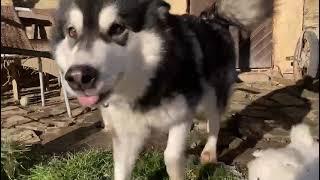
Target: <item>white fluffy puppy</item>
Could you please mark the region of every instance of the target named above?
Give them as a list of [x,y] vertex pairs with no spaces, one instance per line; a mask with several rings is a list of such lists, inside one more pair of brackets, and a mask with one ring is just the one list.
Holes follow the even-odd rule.
[[308,126],[303,124],[298,125],[293,127],[290,134],[291,142],[290,144],[283,148],[275,149],[268,149],[254,152],[253,155],[257,158],[248,163],[249,176],[249,180],[315,180],[319,179],[319,143],[313,140]]

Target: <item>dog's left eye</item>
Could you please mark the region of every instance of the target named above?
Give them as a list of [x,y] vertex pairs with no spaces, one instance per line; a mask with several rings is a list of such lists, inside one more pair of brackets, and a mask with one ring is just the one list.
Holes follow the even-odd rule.
[[76,29],[73,27],[69,27],[68,29],[68,33],[71,38],[76,39],[78,35]]
[[108,33],[110,36],[115,36],[120,35],[125,31],[125,27],[122,25],[116,23],[112,24],[112,25],[109,30]]

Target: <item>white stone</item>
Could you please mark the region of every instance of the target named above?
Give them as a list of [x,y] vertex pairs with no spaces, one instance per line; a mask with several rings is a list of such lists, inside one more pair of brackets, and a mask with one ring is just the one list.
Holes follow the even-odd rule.
[[23,96],[22,98],[21,96],[20,102],[21,106],[26,107],[28,104],[29,106],[29,98],[27,96]]

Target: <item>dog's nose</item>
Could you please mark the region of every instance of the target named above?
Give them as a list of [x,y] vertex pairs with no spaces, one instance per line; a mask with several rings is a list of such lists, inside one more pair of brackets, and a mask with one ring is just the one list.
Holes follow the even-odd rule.
[[65,78],[69,85],[73,90],[83,90],[93,88],[98,75],[97,70],[94,68],[90,66],[86,65],[78,65],[76,66],[71,66],[65,75]]

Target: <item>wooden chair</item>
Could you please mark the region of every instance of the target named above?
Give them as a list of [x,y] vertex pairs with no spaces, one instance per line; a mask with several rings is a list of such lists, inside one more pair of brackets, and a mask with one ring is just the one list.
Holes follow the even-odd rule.
[[[41,92],[41,98],[42,106],[45,106],[43,72],[46,72],[43,68],[43,63],[45,66],[48,73],[49,70],[49,73],[59,78],[61,78],[59,71],[52,59],[50,51],[48,39],[46,31],[46,27],[51,26],[53,21],[50,15],[45,15],[44,11],[38,10],[33,11],[29,9],[17,8],[16,9],[12,6],[8,5],[1,5],[1,55],[16,55],[32,57],[30,61],[26,65],[35,69],[38,69],[39,73],[40,86]],[[13,87],[14,98],[19,101],[19,87],[17,81],[17,76],[13,73],[12,75],[14,80],[12,81]],[[62,88],[63,92],[68,114],[71,118],[71,112],[68,97],[67,99],[67,94],[63,87]],[[29,39],[26,33],[26,27],[33,27],[33,38]],[[19,65],[21,65],[21,62],[15,62]],[[13,69],[12,72],[17,72]],[[48,64],[50,64],[48,69]]]

